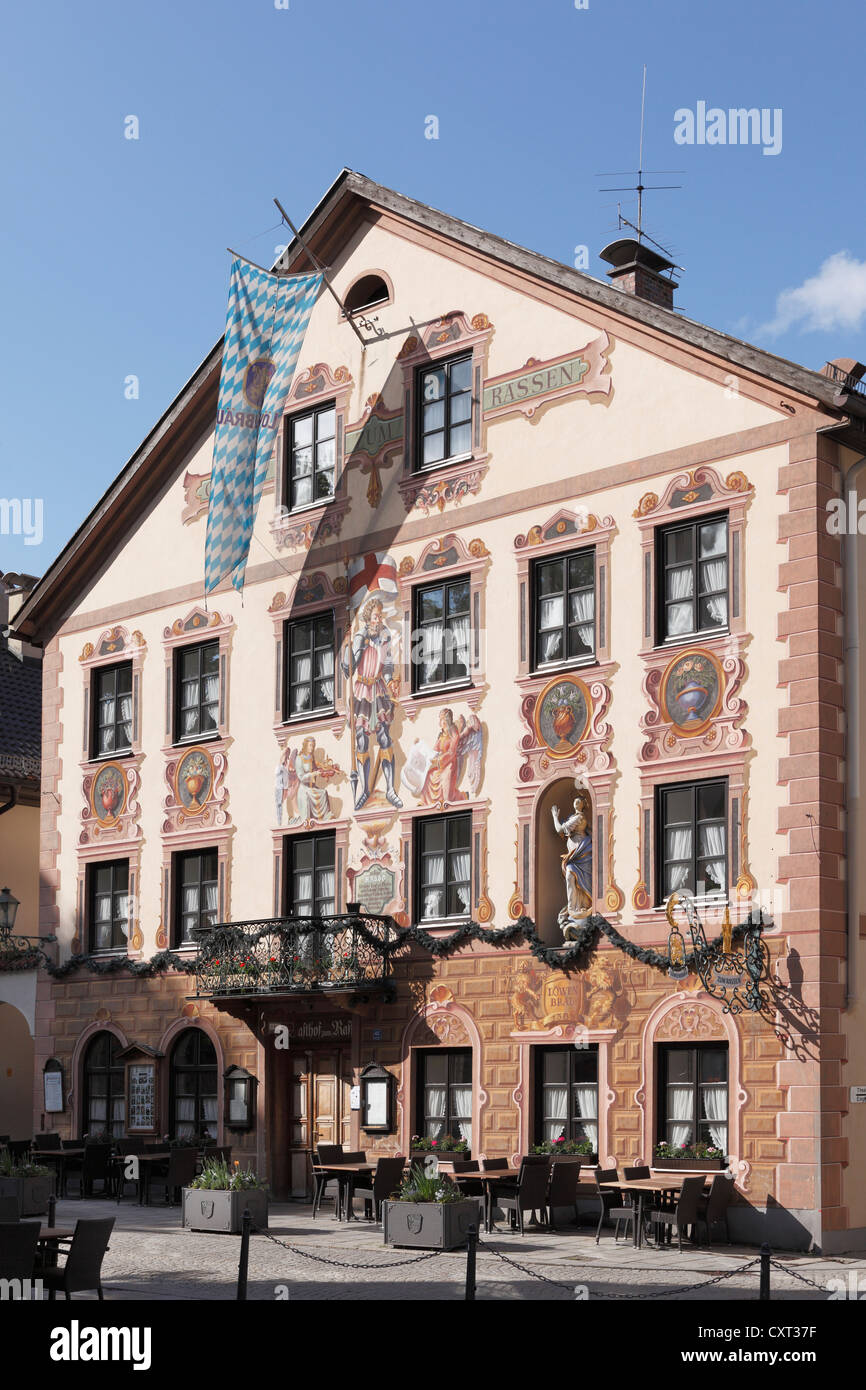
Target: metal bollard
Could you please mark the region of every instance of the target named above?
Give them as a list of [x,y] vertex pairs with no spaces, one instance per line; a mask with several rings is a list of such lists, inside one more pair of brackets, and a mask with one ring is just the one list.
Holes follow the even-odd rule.
[[242,1218],[241,1244],[238,1271],[236,1301],[246,1301],[247,1295],[247,1281],[250,1237],[252,1220],[249,1209],[245,1207]]
[[478,1239],[476,1227],[474,1225],[469,1227],[468,1233],[466,1279],[465,1292],[465,1301],[475,1301],[476,1287],[476,1255]]
[[771,1253],[769,1245],[765,1243],[760,1247],[760,1284],[759,1301],[770,1301],[771,1297],[770,1290],[770,1259]]

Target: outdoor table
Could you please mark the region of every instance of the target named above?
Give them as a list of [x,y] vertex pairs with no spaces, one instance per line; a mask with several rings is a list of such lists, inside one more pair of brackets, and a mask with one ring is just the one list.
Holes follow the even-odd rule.
[[32,1159],[41,1163],[52,1162],[56,1165],[58,1195],[66,1196],[66,1163],[68,1159],[77,1160],[82,1159],[85,1151],[83,1146],[79,1148],[55,1149],[35,1149],[31,1151]]
[[141,1154],[130,1155],[119,1153],[113,1156],[113,1163],[119,1167],[121,1171],[118,1175],[119,1192],[122,1196],[122,1184],[124,1180],[122,1174],[123,1165],[129,1157],[134,1157],[137,1161],[139,1166],[138,1191],[139,1205],[145,1204],[145,1198],[149,1199],[150,1180],[153,1165],[157,1163],[166,1163],[170,1157],[170,1151],[151,1151]]
[[[354,1188],[357,1178],[363,1175],[372,1177],[375,1172],[375,1163],[363,1162],[365,1163],[348,1163],[314,1164],[313,1173],[324,1173],[330,1178],[336,1178],[339,1184],[342,1200],[338,1202],[338,1209],[341,1213],[340,1218],[349,1221],[357,1219],[354,1214],[353,1203]],[[345,1216],[341,1215],[344,1209]]]
[[[653,1177],[649,1179],[639,1179],[607,1181],[600,1184],[602,1188],[608,1188],[635,1194],[637,1198],[637,1207],[634,1226],[633,1245],[639,1249],[642,1244],[642,1235],[644,1194],[657,1194],[678,1193],[685,1178],[699,1175],[699,1174],[682,1171],[670,1173],[667,1177]],[[703,1175],[706,1183],[710,1175]]]
[[[41,1250],[42,1268],[54,1269],[57,1265],[58,1246],[60,1242],[70,1241],[74,1235],[74,1231],[56,1226],[44,1225],[40,1224],[37,1248]],[[39,1267],[37,1264],[37,1276]]]

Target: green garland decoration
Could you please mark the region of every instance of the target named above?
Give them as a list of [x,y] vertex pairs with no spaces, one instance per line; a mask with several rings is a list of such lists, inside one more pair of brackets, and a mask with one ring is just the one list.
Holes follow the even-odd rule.
[[[385,943],[358,918],[354,928],[363,940],[389,958],[411,946],[417,946],[436,958],[448,957],[470,940],[508,949],[519,939],[524,940],[533,956],[549,968],[564,971],[585,969],[602,936],[629,958],[660,971],[667,971],[671,965],[669,956],[657,950],[638,946],[625,937],[599,913],[587,918],[575,939],[561,946],[549,946],[542,941],[531,918],[523,916],[502,929],[486,929],[471,921],[462,924],[446,937],[431,937],[426,929],[413,925],[396,929],[393,940]],[[85,968],[98,975],[109,975],[126,971],[134,977],[145,978],[170,970],[189,975],[196,974],[197,961],[165,949],[146,961],[133,961],[124,956],[103,957],[78,953],[60,964],[46,964],[45,969],[54,978],[60,978]],[[225,944],[251,945],[272,932],[277,922],[274,918],[252,935],[247,935],[240,924],[226,924],[218,929]],[[320,926],[297,923],[295,929],[302,935],[322,931]],[[735,926],[731,937],[741,939],[753,923],[748,921]],[[685,956],[685,967],[690,972],[696,972],[696,956],[693,950]],[[720,948],[723,939],[720,934],[709,945]]]

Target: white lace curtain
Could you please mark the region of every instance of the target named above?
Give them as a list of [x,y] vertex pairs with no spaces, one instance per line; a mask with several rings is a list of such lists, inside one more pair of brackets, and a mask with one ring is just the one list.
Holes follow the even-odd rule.
[[465,1140],[471,1147],[472,1137],[472,1126],[471,1122],[472,1108],[472,1086],[467,1084],[452,1087],[452,1101],[456,1123],[455,1127],[456,1131],[455,1137]]
[[[667,858],[675,860],[691,860],[692,846],[692,832],[690,827],[679,829],[669,830],[667,834]],[[688,881],[691,867],[690,862],[668,864],[668,891],[673,892],[682,887]]]
[[668,1087],[668,1108],[671,1119],[668,1123],[668,1142],[677,1147],[692,1141],[694,1129],[694,1090],[691,1083],[684,1084],[672,1083]]
[[586,1137],[593,1144],[593,1151],[597,1152],[598,1134],[597,1086],[593,1084],[576,1084],[574,1090],[575,1117],[580,1120]]
[[558,1085],[549,1085],[545,1087],[545,1107],[547,1112],[545,1117],[543,1138],[548,1141],[553,1142],[559,1138],[565,1128],[568,1117],[568,1089],[567,1084],[563,1083]]
[[425,1095],[426,1135],[430,1138],[439,1138],[445,1131],[444,1123],[446,1112],[446,1105],[447,1089],[445,1085],[430,1084],[425,1087]]
[[723,1153],[727,1154],[727,1087],[723,1084],[716,1085],[705,1085],[702,1089],[702,1103],[705,1117],[710,1123],[710,1135],[713,1144],[721,1149]]
[[[727,580],[726,567],[726,559],[705,562],[702,567],[703,585],[704,590],[725,590]],[[727,603],[726,596],[722,593],[706,599],[706,604],[713,622],[719,625],[724,624],[727,620]]]
[[579,635],[584,646],[591,648],[593,644],[594,632],[595,602],[594,592],[590,589],[570,596],[570,622],[578,624]]
[[[131,746],[132,704],[132,693],[119,696],[116,701],[115,696],[109,696],[100,702],[100,752],[111,752],[117,747]],[[117,731],[117,743],[115,739],[115,724]]]
[[469,669],[470,623],[468,615],[466,616],[453,618],[450,625],[451,649],[448,654],[451,664],[457,666],[458,670],[457,674],[467,674]]
[[425,682],[430,682],[439,674],[439,670],[442,659],[443,643],[443,629],[439,626],[429,626],[422,630],[421,660],[423,667],[423,678]]
[[707,860],[706,871],[712,882],[707,881],[704,887],[705,892],[717,891],[725,886],[725,830],[723,825],[711,825],[700,826],[700,857]]

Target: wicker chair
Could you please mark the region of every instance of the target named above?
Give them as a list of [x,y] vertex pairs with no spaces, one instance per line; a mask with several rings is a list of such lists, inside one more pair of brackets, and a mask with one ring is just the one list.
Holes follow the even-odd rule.
[[549,1154],[523,1157],[516,1185],[502,1184],[497,1186],[494,1203],[506,1213],[510,1213],[511,1228],[514,1229],[516,1219],[521,1235],[524,1234],[524,1215],[525,1211],[545,1213],[551,1162]]
[[669,1239],[674,1225],[677,1231],[679,1252],[682,1253],[682,1231],[697,1227],[700,1198],[704,1188],[705,1180],[702,1174],[698,1176],[685,1178],[674,1210],[653,1210],[650,1214],[650,1220],[657,1233],[657,1240],[661,1243],[663,1230]]
[[551,1172],[550,1182],[547,1194],[547,1223],[550,1230],[555,1230],[555,1208],[571,1207],[576,1222],[577,1216],[577,1203],[581,1166],[580,1162],[566,1161],[554,1161]]
[[0,1279],[29,1279],[33,1276],[40,1230],[40,1222],[22,1221],[13,1221],[0,1223]]
[[382,1203],[390,1197],[401,1179],[405,1166],[405,1157],[383,1157],[378,1160],[371,1185],[354,1189],[353,1196],[361,1198],[365,1201],[365,1215],[378,1223],[381,1217]]
[[600,1203],[600,1214],[595,1243],[600,1243],[600,1234],[606,1217],[610,1217],[615,1223],[615,1243],[619,1237],[620,1224],[625,1224],[627,1234],[629,1225],[633,1226],[635,1218],[635,1211],[633,1206],[625,1202],[619,1190],[605,1190],[602,1185],[605,1181],[618,1181],[618,1173],[616,1169],[604,1170],[597,1166],[594,1176]]
[[64,1265],[55,1269],[44,1270],[41,1277],[49,1292],[49,1300],[53,1301],[58,1290],[62,1291],[68,1301],[73,1292],[82,1292],[96,1289],[99,1300],[103,1299],[101,1280],[101,1267],[115,1221],[111,1218],[94,1220],[78,1220],[75,1231]]

